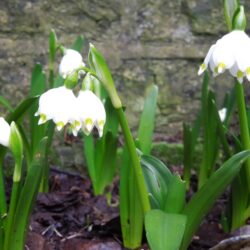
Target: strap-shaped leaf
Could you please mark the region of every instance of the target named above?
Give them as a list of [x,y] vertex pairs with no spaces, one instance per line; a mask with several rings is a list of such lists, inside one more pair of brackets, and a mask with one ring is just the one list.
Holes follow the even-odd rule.
[[181,213],[182,209],[183,210],[185,203],[186,192],[186,187],[185,183],[181,178],[179,175],[175,174],[176,175],[173,175],[169,184],[168,185],[168,190],[169,190],[166,197],[165,198],[164,211],[168,213]]
[[41,142],[39,150],[37,151],[36,158],[27,174],[25,182],[21,192],[19,200],[17,206],[14,220],[14,224],[12,228],[11,235],[11,239],[10,246],[8,250],[23,250],[25,242],[25,237],[27,232],[27,228],[29,220],[29,217],[37,195],[39,186],[44,165],[44,157],[46,152],[46,148],[47,140],[45,137]]
[[145,221],[146,234],[148,242],[150,246],[151,250],[179,250],[182,240],[185,228],[186,220],[186,215],[166,213],[160,210],[151,210],[146,214]]
[[9,124],[12,120],[13,121],[17,122],[27,111],[34,103],[38,98],[40,96],[33,96],[35,97],[31,97],[24,100],[16,107],[14,111],[9,114],[6,118],[6,120]]
[[148,88],[145,101],[144,106],[143,112],[141,116],[138,132],[138,137],[141,151],[145,154],[150,154],[152,145],[152,140],[154,127],[155,119],[157,105],[158,87],[155,85],[153,85]]
[[49,40],[49,60],[50,62],[54,62],[55,60],[56,53],[57,47],[57,39],[55,31],[52,29],[50,33]]
[[79,52],[81,52],[82,49],[84,45],[85,41],[84,36],[82,35],[78,36],[77,38],[74,42],[71,48]]
[[215,201],[223,192],[233,179],[238,173],[240,169],[242,164],[250,155],[250,151],[243,151],[233,156],[220,167],[207,181],[199,191],[195,194],[187,205],[184,209],[183,214],[187,215],[187,222],[183,241],[182,245],[181,250],[186,250],[188,245],[191,240],[193,235],[199,226],[203,218],[210,210]]
[[156,158],[152,156],[146,155],[142,155],[141,158],[141,163],[146,183],[152,207],[155,208],[160,209],[164,209],[165,207],[165,203],[168,191],[168,186],[171,181],[172,177],[172,175],[168,168],[159,160]]
[[120,214],[121,226],[123,238],[123,242],[124,246],[130,249],[134,249],[138,248],[141,244],[143,227],[143,212],[140,201],[138,202],[140,198],[132,166],[131,160],[129,156],[128,149],[124,145],[122,156],[122,162],[120,172]]
[[[41,140],[44,136],[45,129],[45,125],[38,126],[38,123],[39,117],[36,117],[35,114],[37,112],[38,108],[38,99],[30,109],[30,125],[31,145],[31,155],[32,157],[34,153],[39,145],[39,144]],[[30,89],[30,97],[40,95],[45,92],[46,86],[46,76],[40,64],[36,64],[32,72],[32,75]]]
[[0,96],[0,104],[2,104],[9,112],[13,112],[14,110],[11,106],[11,105],[7,99],[2,96]]

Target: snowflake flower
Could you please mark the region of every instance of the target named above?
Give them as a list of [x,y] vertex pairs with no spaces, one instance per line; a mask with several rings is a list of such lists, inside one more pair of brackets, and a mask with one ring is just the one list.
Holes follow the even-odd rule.
[[90,134],[94,126],[98,129],[99,136],[101,137],[103,134],[103,129],[105,124],[106,118],[106,114],[104,106],[102,102],[94,93],[89,90],[85,90],[85,91],[81,90],[77,98],[77,104],[80,120],[82,124],[82,128],[85,134]]
[[228,69],[232,75],[238,79],[238,81],[242,83],[245,75],[250,82],[250,39],[244,31],[235,30],[225,35],[214,44],[210,48],[204,60],[203,64],[199,67],[198,75],[200,75],[209,67],[215,76],[223,72]]
[[38,124],[42,124],[51,119],[53,120],[56,126],[59,131],[68,123],[70,123],[74,134],[76,135],[78,130],[80,129],[80,122],[77,118],[76,107],[76,98],[72,90],[67,88],[64,86],[56,88],[49,90],[43,94],[41,96],[39,100],[39,106],[38,110],[35,115],[39,115],[40,117]]

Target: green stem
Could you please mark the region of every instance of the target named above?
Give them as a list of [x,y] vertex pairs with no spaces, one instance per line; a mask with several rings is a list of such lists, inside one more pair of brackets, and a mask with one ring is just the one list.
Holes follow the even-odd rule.
[[54,65],[53,68],[49,70],[49,84],[50,88],[53,88],[54,86],[54,69],[53,71]]
[[130,130],[127,122],[126,117],[122,108],[119,108],[115,110],[117,111],[120,123],[124,136],[128,149],[131,159],[134,170],[136,180],[143,210],[144,214],[150,210],[150,204],[148,196],[148,194],[143,174],[138,156],[136,150],[135,144]]
[[48,138],[46,146],[45,157],[44,163],[45,165],[43,170],[43,174],[41,180],[39,191],[39,192],[46,193],[49,191],[49,169],[50,171],[49,164],[49,158],[48,158],[53,139],[55,128],[54,122],[50,121],[47,127],[47,129],[46,134]]
[[3,171],[3,160],[1,156],[0,161],[0,215],[1,219],[6,215],[7,207],[6,202],[5,187]]
[[9,211],[8,211],[6,228],[5,233],[4,250],[9,250],[10,241],[12,240],[12,235],[10,234],[12,226],[14,221],[16,206],[18,201],[19,187],[20,181],[16,182],[14,181],[13,183],[11,195],[11,199],[9,207]]
[[4,239],[4,233],[5,219],[4,219],[6,215],[7,209],[6,201],[5,188],[4,178],[3,171],[3,157],[1,157],[0,160],[0,249],[3,249]]
[[[242,145],[242,150],[248,150],[250,149],[250,145],[249,130],[247,117],[246,110],[245,98],[244,93],[244,89],[242,84],[237,81],[236,84],[236,95],[238,110],[239,119],[240,123],[240,133]],[[248,190],[249,194],[250,192],[250,158],[248,158],[244,164],[247,182]]]

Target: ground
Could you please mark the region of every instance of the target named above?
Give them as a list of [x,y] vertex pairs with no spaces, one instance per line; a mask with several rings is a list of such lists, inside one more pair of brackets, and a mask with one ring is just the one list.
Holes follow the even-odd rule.
[[[118,195],[118,186],[119,180],[116,179],[112,188],[112,200],[108,202],[106,196],[93,196],[90,180],[86,177],[52,168],[50,179],[50,192],[47,194],[39,194],[31,219],[27,241],[26,245],[28,250],[119,250],[123,249],[121,242],[121,234],[119,220]],[[217,202],[211,212],[205,219],[194,238],[188,250],[199,250],[208,249],[216,244],[221,240],[228,237],[221,228],[220,223],[220,214],[224,207],[226,197],[224,194]],[[146,241],[140,249],[148,250]]]

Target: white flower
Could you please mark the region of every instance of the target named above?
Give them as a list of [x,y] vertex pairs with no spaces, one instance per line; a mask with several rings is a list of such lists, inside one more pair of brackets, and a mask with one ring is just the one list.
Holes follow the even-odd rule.
[[10,126],[5,120],[3,117],[0,117],[0,144],[4,145],[2,146],[8,147],[9,145],[10,136],[11,130]]
[[81,54],[78,51],[70,49],[67,49],[60,63],[59,68],[59,73],[64,79],[76,70],[80,68],[81,66],[85,66],[85,64],[83,62]]
[[81,126],[80,127],[80,122],[77,117],[76,102],[76,98],[72,90],[69,89],[64,86],[52,89],[51,89],[46,92],[42,94],[39,100],[39,106],[38,110],[35,115],[39,115],[40,117],[38,124],[42,124],[51,119],[53,120],[56,126],[59,131],[68,123],[70,123],[73,131],[74,135],[76,135]]
[[106,114],[104,106],[101,100],[92,92],[88,90],[82,91],[84,90],[81,90],[77,98],[77,103],[80,120],[82,123],[82,128],[85,134],[90,134],[94,126],[98,129],[99,136],[101,137],[103,133],[103,129],[106,121]]
[[215,76],[224,72],[227,68],[231,74],[235,77],[242,83],[245,75],[249,81],[250,79],[250,39],[244,31],[235,30],[225,35],[214,44],[210,48],[204,60],[203,64],[199,67],[198,75],[200,75],[209,67]]
[[224,122],[226,117],[227,109],[225,108],[221,108],[223,109],[219,110],[219,116],[221,121]]

